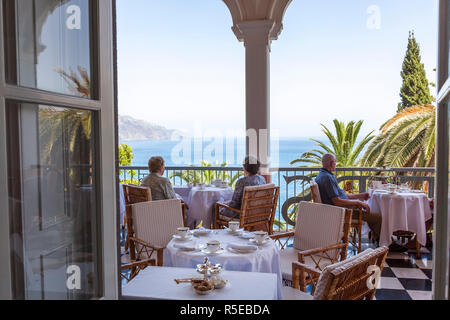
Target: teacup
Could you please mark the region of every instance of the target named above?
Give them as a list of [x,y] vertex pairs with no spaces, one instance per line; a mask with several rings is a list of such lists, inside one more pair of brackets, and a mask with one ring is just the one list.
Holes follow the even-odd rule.
[[380,181],[372,181],[372,188],[376,190],[376,189],[380,189],[382,186],[382,182]]
[[397,187],[395,186],[389,186],[388,190],[389,190],[390,193],[395,193],[397,191]]
[[267,237],[268,235],[268,233],[264,231],[256,231],[255,233],[254,231],[255,238],[254,238],[256,243],[261,244],[262,244]]
[[181,228],[177,228],[177,235],[183,238],[186,238],[188,236],[189,232],[190,229],[187,227],[179,227]]
[[238,221],[230,221],[228,224],[229,228],[232,232],[236,232],[239,228],[240,226],[240,222]]
[[212,253],[213,253],[219,250],[220,248],[220,242],[216,240],[211,240],[207,242],[207,250]]

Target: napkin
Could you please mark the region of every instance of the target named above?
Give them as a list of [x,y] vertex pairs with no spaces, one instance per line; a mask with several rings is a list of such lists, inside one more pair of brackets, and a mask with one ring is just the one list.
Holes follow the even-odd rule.
[[192,251],[196,250],[196,243],[190,242],[192,243],[183,243],[185,244],[180,243],[176,243],[174,244],[174,248],[187,251]]
[[230,248],[238,250],[252,250],[254,251],[258,249],[258,247],[254,245],[245,244],[235,243],[231,243],[229,244]]

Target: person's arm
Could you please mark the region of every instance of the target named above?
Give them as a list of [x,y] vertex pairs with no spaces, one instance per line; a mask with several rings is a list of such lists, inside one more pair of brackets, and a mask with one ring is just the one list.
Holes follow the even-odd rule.
[[333,204],[336,206],[344,207],[347,206],[355,206],[359,208],[363,209],[368,213],[370,213],[370,207],[365,203],[359,200],[351,199],[342,199],[338,197],[334,197],[336,198],[332,198]]
[[362,200],[368,200],[370,197],[369,193],[364,193],[360,194],[347,194],[347,195],[349,199]]
[[241,209],[239,205],[240,205],[242,200],[244,188],[243,180],[241,179],[240,179],[236,182],[235,189],[232,199],[229,203],[228,205],[231,207],[238,209]]
[[169,179],[166,179],[165,181],[164,188],[164,192],[166,199],[177,199],[176,195],[173,189],[173,187]]

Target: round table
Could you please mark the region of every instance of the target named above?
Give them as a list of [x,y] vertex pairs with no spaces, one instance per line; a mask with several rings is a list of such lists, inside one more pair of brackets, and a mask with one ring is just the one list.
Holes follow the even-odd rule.
[[376,212],[382,214],[382,224],[380,238],[380,246],[389,246],[392,242],[392,236],[395,231],[409,231],[417,233],[417,241],[424,247],[426,243],[426,233],[425,222],[432,218],[431,210],[429,204],[427,196],[423,193],[414,193],[410,192],[402,193],[393,193],[378,191],[374,191],[368,201],[368,204],[372,212]]
[[232,200],[234,191],[230,188],[226,188],[206,187],[202,189],[197,187],[193,187],[190,191],[186,202],[190,208],[187,212],[187,222],[189,226],[200,223],[200,221],[203,221],[203,227],[208,228],[214,223],[213,216],[213,209],[216,202],[224,202]]
[[189,241],[205,246],[207,242],[212,239],[220,241],[223,252],[216,254],[208,254],[201,251],[184,251],[173,247],[177,243],[185,243],[174,239],[171,240],[164,251],[164,266],[169,267],[196,268],[197,264],[204,264],[204,258],[207,256],[212,264],[221,264],[225,270],[232,271],[260,272],[265,273],[273,273],[277,275],[278,296],[281,298],[281,293],[282,279],[280,263],[280,255],[279,250],[274,241],[271,240],[267,243],[261,246],[255,251],[248,253],[235,253],[227,248],[229,243],[244,244],[251,244],[249,240],[243,239],[237,235],[233,235],[227,230],[214,230],[206,236],[194,236]]

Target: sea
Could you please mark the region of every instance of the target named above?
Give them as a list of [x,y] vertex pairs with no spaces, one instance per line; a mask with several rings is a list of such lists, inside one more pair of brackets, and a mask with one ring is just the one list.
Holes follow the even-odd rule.
[[[241,167],[243,159],[245,158],[245,140],[238,140],[237,138],[229,139],[224,138],[222,139],[191,139],[187,141],[174,141],[170,140],[148,141],[126,141],[120,142],[128,145],[132,148],[134,157],[132,162],[132,166],[147,166],[149,158],[153,156],[160,156],[164,158],[166,166],[188,166],[192,165],[201,166],[201,161],[205,161],[215,166],[227,162],[229,167]],[[316,143],[307,138],[281,138],[276,140],[271,141],[271,167],[290,168],[298,165],[291,165],[290,162],[300,157],[303,153],[311,150],[316,147]]]

